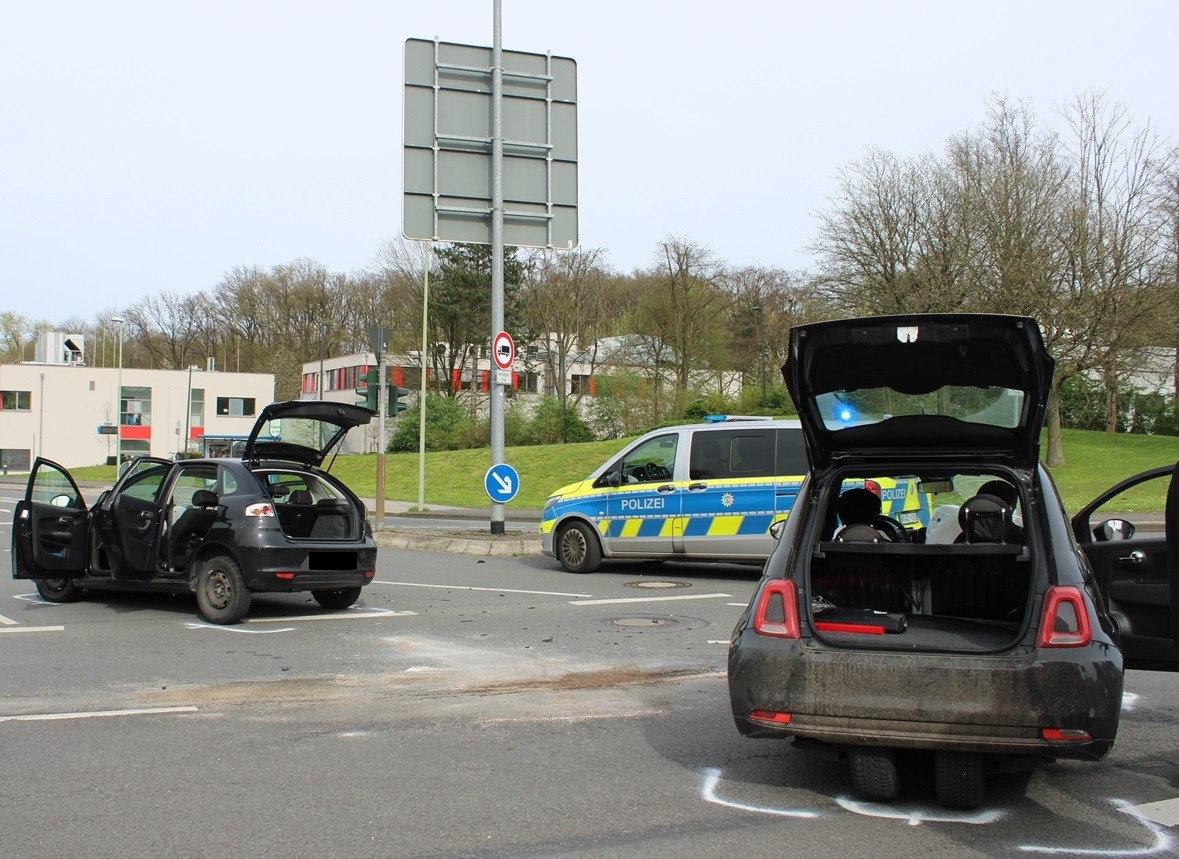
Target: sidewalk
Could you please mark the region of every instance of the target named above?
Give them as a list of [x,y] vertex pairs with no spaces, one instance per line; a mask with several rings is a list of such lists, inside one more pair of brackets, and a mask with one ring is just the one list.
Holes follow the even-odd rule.
[[[383,526],[378,529],[373,521],[374,538],[378,546],[421,551],[437,551],[483,557],[540,556],[540,538],[537,527],[542,511],[505,508],[505,534],[490,534],[490,501],[486,508],[471,508],[431,505],[422,511],[416,510],[416,503],[386,500]],[[398,527],[397,518],[420,520],[481,520],[485,527],[481,530],[474,528],[446,528]],[[372,522],[376,499],[363,498]]]

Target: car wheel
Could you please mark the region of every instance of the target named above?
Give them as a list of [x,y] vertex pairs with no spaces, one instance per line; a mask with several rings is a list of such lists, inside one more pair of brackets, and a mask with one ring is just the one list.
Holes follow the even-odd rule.
[[900,782],[896,762],[896,750],[889,748],[867,747],[854,747],[848,752],[854,790],[864,801],[885,802],[895,799],[900,789]]
[[981,805],[984,799],[985,789],[985,769],[983,757],[979,754],[954,752],[938,752],[935,759],[935,786],[937,798],[943,806],[959,809],[973,809]]
[[196,595],[200,612],[205,619],[214,624],[233,624],[241,620],[248,610],[253,596],[246,586],[238,564],[234,559],[226,555],[215,555],[203,561],[198,575]]
[[572,573],[589,573],[597,569],[601,559],[601,550],[596,533],[584,522],[574,521],[562,529],[557,538],[557,556],[564,569]]
[[345,609],[351,606],[359,599],[362,589],[359,587],[333,590],[318,590],[312,591],[312,596],[319,605],[326,609]]
[[62,603],[73,602],[80,598],[82,590],[76,583],[74,579],[68,578],[47,578],[35,580],[35,585],[41,598],[49,602]]

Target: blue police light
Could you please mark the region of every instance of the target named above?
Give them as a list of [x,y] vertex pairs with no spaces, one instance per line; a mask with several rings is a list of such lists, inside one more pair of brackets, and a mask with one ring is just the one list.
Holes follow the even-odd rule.
[[840,411],[839,416],[840,420],[844,422],[850,421],[852,417],[852,413],[850,409],[845,408]]
[[724,422],[728,419],[728,415],[706,415],[702,418],[704,422]]

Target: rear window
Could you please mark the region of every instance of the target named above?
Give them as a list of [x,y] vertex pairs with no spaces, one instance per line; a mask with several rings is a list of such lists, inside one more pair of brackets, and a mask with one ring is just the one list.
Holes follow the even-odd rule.
[[690,452],[689,475],[691,479],[725,479],[804,475],[807,471],[805,448],[802,433],[798,430],[782,430],[766,427],[744,427],[739,429],[698,431],[693,433]]
[[922,415],[938,415],[950,417],[969,423],[1012,429],[1021,426],[1026,399],[1024,391],[999,387],[972,387],[946,386],[928,393],[910,394],[890,388],[873,388],[823,393],[815,398],[825,429],[837,430],[852,426],[877,423],[895,417]]

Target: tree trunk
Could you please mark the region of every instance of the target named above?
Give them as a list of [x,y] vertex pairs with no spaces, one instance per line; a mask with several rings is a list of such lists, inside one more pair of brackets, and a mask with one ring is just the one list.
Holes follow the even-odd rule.
[[1110,433],[1116,433],[1118,429],[1118,384],[1116,372],[1111,364],[1107,364],[1104,369],[1105,405],[1105,432]]
[[1040,456],[1048,467],[1053,468],[1068,466],[1063,448],[1059,399],[1059,389],[1060,381],[1054,377],[1052,385],[1052,391],[1046,408],[1047,448],[1046,454]]

